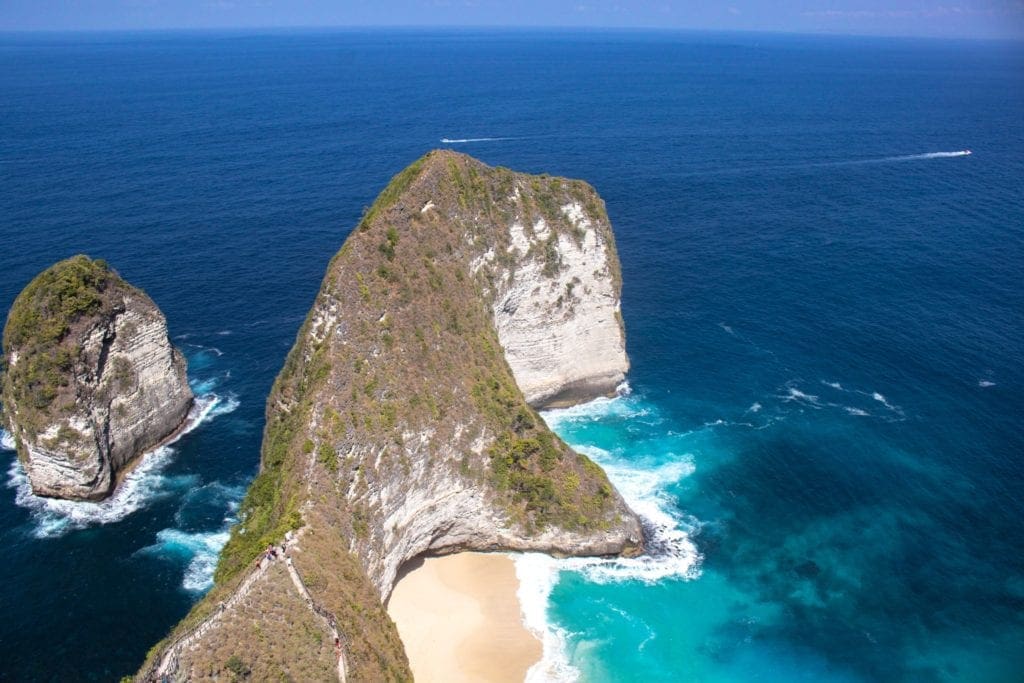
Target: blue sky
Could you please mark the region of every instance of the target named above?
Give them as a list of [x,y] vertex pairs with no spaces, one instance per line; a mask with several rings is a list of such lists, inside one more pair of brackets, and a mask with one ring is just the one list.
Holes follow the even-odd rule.
[[688,29],[739,30],[1024,39],[1024,0],[723,0],[719,2],[692,0],[407,0],[0,0],[0,30],[51,30],[375,26],[493,26],[650,27]]

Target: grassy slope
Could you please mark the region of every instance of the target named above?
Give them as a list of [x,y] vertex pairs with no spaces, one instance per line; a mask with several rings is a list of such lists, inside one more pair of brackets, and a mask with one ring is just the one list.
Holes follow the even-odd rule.
[[[241,504],[242,523],[234,529],[217,567],[216,586],[175,631],[202,620],[266,546],[305,524],[302,560],[295,563],[351,641],[350,672],[355,680],[402,680],[411,677],[398,635],[379,602],[357,555],[380,538],[379,522],[386,512],[374,508],[367,495],[410,469],[403,434],[432,432],[425,454],[432,466],[451,467],[484,492],[524,535],[552,526],[576,530],[602,529],[619,521],[611,488],[601,469],[560,442],[523,400],[502,353],[490,315],[491,270],[485,268],[473,275],[469,264],[490,248],[506,259],[509,222],[544,217],[553,226],[552,239],[535,254],[553,277],[559,271],[558,254],[552,247],[559,233],[571,229],[558,210],[565,201],[581,201],[593,215],[604,215],[600,200],[586,183],[494,170],[462,155],[436,151],[419,160],[393,179],[331,262],[316,301],[269,396],[260,473]],[[372,447],[376,461],[347,455],[356,447]],[[490,444],[482,457],[472,454],[470,444],[482,437]],[[441,462],[439,453],[452,447],[463,454],[456,462]],[[334,311],[331,330],[318,328],[323,311]],[[436,211],[421,211],[428,200],[436,204]],[[517,184],[524,190],[514,199]]]

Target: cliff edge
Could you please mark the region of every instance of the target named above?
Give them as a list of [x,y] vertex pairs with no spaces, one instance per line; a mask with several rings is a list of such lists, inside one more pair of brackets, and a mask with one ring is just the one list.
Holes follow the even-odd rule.
[[[560,555],[634,555],[642,551],[642,525],[597,465],[568,447],[548,429],[532,406],[565,405],[612,392],[628,368],[619,308],[620,275],[611,230],[600,197],[584,182],[495,169],[462,154],[435,150],[394,177],[330,263],[318,295],[268,399],[260,472],[240,507],[240,520],[222,553],[213,590],[153,653],[140,673],[142,679],[211,679],[241,667],[257,678],[285,675],[301,678],[330,670],[323,642],[338,633],[339,679],[408,680],[411,675],[395,629],[382,607],[403,564],[424,553],[510,550],[539,551]],[[284,540],[290,577],[277,571],[266,547]],[[265,612],[250,613],[254,590],[275,596]],[[323,622],[306,643],[296,623],[314,624],[313,613]],[[292,612],[296,590],[309,609]]]
[[17,297],[8,317],[3,336],[5,364],[2,380],[3,415],[35,494],[77,500],[96,500],[110,495],[116,483],[116,475],[137,456],[160,443],[182,426],[192,402],[184,358],[170,343],[165,318],[147,294],[125,282],[104,262],[81,255],[59,262],[36,277]]

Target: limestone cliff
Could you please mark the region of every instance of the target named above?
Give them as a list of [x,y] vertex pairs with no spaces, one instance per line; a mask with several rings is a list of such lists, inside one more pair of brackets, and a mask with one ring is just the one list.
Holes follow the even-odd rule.
[[[252,564],[268,544],[294,532],[290,553],[296,571],[295,583],[342,636],[346,675],[364,680],[405,680],[410,674],[394,628],[379,603],[388,596],[401,565],[421,554],[476,550],[534,550],[563,555],[631,555],[642,551],[641,525],[597,465],[567,447],[529,406],[585,400],[612,391],[628,367],[618,311],[620,280],[611,231],[600,199],[586,183],[489,167],[465,155],[433,151],[394,178],[329,265],[321,289],[269,397],[260,473],[242,503],[239,522],[222,554],[213,591],[148,662],[142,677],[213,678],[225,670],[228,655],[243,658],[255,678],[288,668],[316,667],[315,653],[294,649],[286,656],[269,653],[236,627],[241,594],[267,586],[271,573]],[[258,624],[270,643],[294,637],[288,621],[264,620]],[[239,643],[213,656],[203,642]]]
[[2,386],[4,417],[35,494],[70,499],[100,499],[112,493],[118,472],[140,454],[162,442],[182,425],[192,402],[184,358],[170,343],[165,318],[150,298],[124,281],[103,262],[80,255],[54,265],[35,278],[15,300],[4,330],[3,342],[6,364]]

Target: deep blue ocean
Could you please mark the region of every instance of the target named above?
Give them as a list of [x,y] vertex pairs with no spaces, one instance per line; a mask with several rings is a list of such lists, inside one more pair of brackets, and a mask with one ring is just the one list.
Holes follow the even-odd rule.
[[491,164],[587,179],[606,200],[624,270],[623,311],[632,366],[629,395],[546,416],[562,436],[606,466],[631,503],[658,526],[664,556],[643,563],[521,563],[536,579],[532,625],[546,630],[546,657],[533,678],[582,676],[585,681],[1008,682],[1024,680],[1024,44],[698,33],[341,31],[335,32],[45,34],[0,36],[0,312],[39,270],[78,251],[106,259],[161,306],[209,411],[200,426],[152,459],[112,502],[87,508],[49,504],[30,498],[12,452],[0,452],[0,679],[15,681],[109,681],[132,671],[205,589],[238,500],[257,468],[265,398],[334,253],[389,177],[442,140]]

